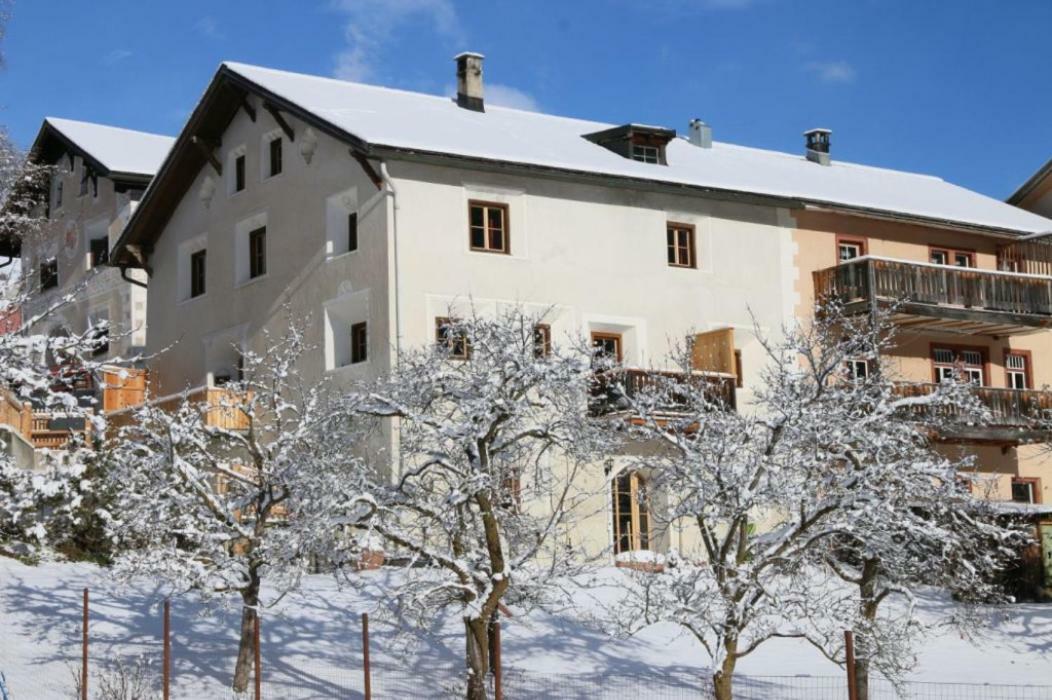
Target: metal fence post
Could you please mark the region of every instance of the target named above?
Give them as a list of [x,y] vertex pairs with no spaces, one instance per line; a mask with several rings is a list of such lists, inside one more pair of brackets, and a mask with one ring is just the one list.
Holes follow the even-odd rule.
[[362,622],[363,663],[364,683],[364,700],[371,700],[371,675],[370,660],[369,637],[368,614],[363,612],[361,616]]
[[162,680],[163,700],[169,700],[170,696],[170,666],[171,660],[170,637],[170,600],[166,598],[164,603],[163,616],[163,659]]
[[495,700],[503,700],[502,681],[501,640],[501,624],[496,612],[494,615],[494,649],[493,653],[494,689],[494,696]]
[[855,661],[853,631],[849,630],[845,630],[844,634],[848,693],[848,700],[858,700],[857,682],[855,670]]
[[89,668],[88,655],[88,635],[89,613],[89,592],[87,586],[83,590],[82,631],[82,658],[81,681],[81,700],[87,700],[88,696],[88,672]]
[[254,613],[254,627],[253,631],[254,639],[255,671],[255,700],[261,700],[262,695],[261,678],[262,674],[260,634],[260,618],[258,610]]

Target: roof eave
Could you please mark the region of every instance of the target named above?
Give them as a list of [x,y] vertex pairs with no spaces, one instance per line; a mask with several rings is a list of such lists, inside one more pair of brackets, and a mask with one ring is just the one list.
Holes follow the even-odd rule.
[[1006,202],[1013,205],[1018,205],[1041,183],[1048,177],[1052,176],[1052,159],[1049,159],[1046,163],[1025,182],[1012,194],[1006,200]]

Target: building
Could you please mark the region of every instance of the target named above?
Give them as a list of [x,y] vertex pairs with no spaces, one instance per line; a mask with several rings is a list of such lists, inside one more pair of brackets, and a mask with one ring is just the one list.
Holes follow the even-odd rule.
[[1048,217],[1052,217],[1052,159],[1050,159],[1011,195],[1007,198],[1008,203],[1026,210]]
[[21,243],[22,268],[29,282],[29,295],[23,314],[30,319],[68,295],[75,294],[76,300],[43,319],[43,327],[33,332],[52,333],[81,333],[103,321],[111,327],[112,342],[99,348],[99,357],[122,356],[142,350],[146,344],[146,295],[143,272],[134,269],[125,276],[123,270],[108,266],[109,252],[174,140],[170,137],[97,124],[48,117],[44,121],[30,150],[30,159],[53,167],[47,211],[48,222],[42,234]]
[[[310,319],[312,338],[322,350],[302,368],[306,375],[348,382],[386,372],[399,349],[435,342],[442,319],[470,301],[484,311],[509,303],[550,310],[551,337],[582,334],[632,368],[669,367],[669,340],[694,336],[723,349],[716,364],[696,367],[735,382],[736,404],[746,407],[763,358],[753,330],[774,334],[786,322],[810,316],[816,293],[837,293],[860,309],[886,300],[847,283],[892,267],[930,272],[957,293],[959,281],[994,279],[1011,290],[1052,289],[1052,280],[998,270],[1000,252],[1019,238],[1052,228],[1052,221],[932,177],[844,163],[831,158],[828,130],[809,131],[798,155],[716,143],[708,126],[694,119],[685,138],[668,127],[591,122],[486,105],[480,54],[457,56],[458,96],[451,99],[231,63],[220,67],[113,250],[112,265],[149,270],[148,351],[171,347],[150,368],[156,395],[218,386],[238,374],[238,348],[259,348],[263,331],[280,332],[291,316]],[[904,330],[896,358],[907,390],[922,391],[940,376],[941,367],[980,357],[978,380],[993,403],[1017,407],[1047,396],[1032,390],[1052,377],[1048,332],[1052,309],[1024,298],[1022,308],[985,307],[947,293],[923,297],[898,319]],[[1009,422],[965,435],[946,436],[946,450],[976,450],[999,498],[1041,500],[1050,482],[1028,444],[1045,439],[1032,415],[1012,408]],[[636,476],[615,471],[596,475],[596,514],[576,534],[593,552],[675,545],[677,532],[649,533],[646,513],[618,509],[619,495],[638,486]]]
[[[49,117],[45,119],[29,152],[31,162],[52,167],[43,214],[47,217],[43,226],[16,239],[8,235],[0,243],[0,255],[20,256],[25,299],[18,313],[30,332],[48,335],[84,334],[95,328],[99,335],[94,355],[97,360],[134,356],[146,347],[146,274],[139,269],[127,270],[107,265],[110,251],[174,140],[170,137],[97,124]],[[1,421],[15,428],[13,439],[19,442],[19,463],[31,466],[34,449],[63,447],[72,433],[88,429],[85,421],[46,412],[6,394],[0,397],[10,419]],[[119,379],[116,374],[104,374],[104,386],[96,386],[87,376],[77,383],[77,392],[103,410],[118,408],[126,402],[126,395],[105,394],[110,382],[141,384],[143,378],[133,373],[131,380]],[[142,388],[130,393],[141,400]]]

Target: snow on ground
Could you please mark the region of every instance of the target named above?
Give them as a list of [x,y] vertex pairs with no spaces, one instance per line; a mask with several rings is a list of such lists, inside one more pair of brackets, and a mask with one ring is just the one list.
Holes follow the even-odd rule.
[[[0,557],[0,666],[13,700],[69,697],[70,664],[79,663],[82,588],[91,589],[91,654],[94,661],[141,655],[159,661],[163,588],[145,581],[123,587],[109,581],[106,570],[89,565],[49,563],[31,567]],[[696,681],[707,663],[700,645],[671,625],[654,626],[631,640],[616,640],[567,614],[536,613],[503,621],[503,657],[511,690],[506,697],[614,697],[614,687],[623,689],[616,697],[698,697]],[[341,588],[326,574],[306,577],[302,592],[287,596],[264,616],[262,640],[266,698],[361,698],[360,612],[377,610],[388,571],[356,575],[360,589]],[[1052,605],[1019,605],[990,615],[990,629],[977,646],[951,632],[927,641],[912,680],[957,683],[1052,684]],[[430,637],[411,648],[393,616],[376,614],[370,618],[374,697],[450,697],[462,666],[463,630],[456,618],[437,621]],[[173,598],[173,698],[225,698],[236,652],[237,609],[202,606],[191,594]],[[776,676],[814,676],[785,682],[800,691],[791,698],[842,697],[841,671],[804,642],[776,639],[740,663],[744,690],[782,682]],[[920,614],[929,617],[952,604],[934,595],[923,597]],[[595,609],[595,596],[579,594],[576,603],[581,609]],[[1052,689],[1014,697],[1052,697]],[[747,697],[776,697],[767,689]]]

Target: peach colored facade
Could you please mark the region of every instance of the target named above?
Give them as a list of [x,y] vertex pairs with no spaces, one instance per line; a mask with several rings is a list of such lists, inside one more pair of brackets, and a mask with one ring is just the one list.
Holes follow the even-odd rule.
[[[804,210],[794,212],[795,221],[796,317],[803,319],[811,315],[815,297],[812,272],[838,265],[838,242],[845,240],[862,242],[868,255],[928,264],[932,247],[974,252],[975,267],[985,270],[997,270],[997,248],[1006,240],[975,233],[819,211]],[[997,337],[986,335],[904,330],[898,334],[896,347],[887,360],[897,379],[912,382],[931,382],[935,381],[931,347],[938,345],[975,348],[981,350],[985,359],[984,384],[991,387],[1008,387],[1004,355],[1009,351],[1026,351],[1030,356],[1031,389],[1052,387],[1052,330],[1017,336]],[[1052,451],[1044,444],[996,445],[946,443],[942,448],[950,454],[971,454],[991,498],[1010,501],[1012,478],[1037,478],[1039,503],[1052,503]]]

